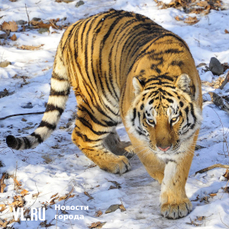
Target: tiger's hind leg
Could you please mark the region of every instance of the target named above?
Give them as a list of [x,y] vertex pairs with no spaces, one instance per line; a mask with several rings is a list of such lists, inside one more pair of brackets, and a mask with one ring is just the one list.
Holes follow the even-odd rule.
[[75,128],[72,134],[72,140],[86,156],[90,159],[102,169],[109,172],[113,173],[117,173],[121,174],[127,172],[130,168],[130,164],[127,158],[128,157],[116,155],[112,153],[111,149],[118,149],[117,145],[113,147],[108,143],[109,138],[110,140],[115,126],[109,125],[105,125],[106,121],[104,120],[99,120],[97,116],[93,114],[93,117],[91,112],[86,109],[82,109],[82,107],[78,106],[77,116],[75,124]]
[[134,155],[133,145],[132,147],[131,142],[120,141],[120,139],[116,131],[117,130],[113,130],[106,138],[104,141],[104,144],[110,151],[116,155],[123,155],[127,157],[128,159],[132,158],[135,154]]

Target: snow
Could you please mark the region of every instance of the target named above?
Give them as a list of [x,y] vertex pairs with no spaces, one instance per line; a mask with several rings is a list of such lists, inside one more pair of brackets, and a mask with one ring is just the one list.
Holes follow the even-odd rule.
[[[5,137],[10,134],[21,136],[32,132],[41,120],[42,115],[17,116],[0,121],[0,154],[3,167],[0,167],[0,174],[7,173],[15,176],[21,184],[21,189],[16,189],[12,178],[5,179],[6,188],[4,193],[0,193],[0,205],[12,203],[15,196],[25,189],[29,192],[25,197],[24,209],[29,208],[38,209],[46,205],[45,215],[47,224],[53,224],[49,228],[67,228],[85,229],[93,223],[98,221],[107,223],[102,228],[129,228],[133,229],[158,228],[180,229],[192,228],[191,221],[200,224],[202,228],[213,229],[229,227],[229,196],[225,189],[229,184],[221,178],[226,169],[217,168],[195,176],[195,172],[213,164],[229,164],[228,137],[229,127],[228,114],[213,105],[208,92],[215,91],[221,95],[228,95],[227,86],[222,90],[216,89],[203,85],[203,121],[197,144],[204,147],[196,150],[186,187],[187,194],[193,205],[193,211],[186,217],[176,220],[169,220],[161,217],[159,203],[160,185],[148,175],[136,156],[131,159],[132,170],[122,176],[111,174],[101,170],[82,154],[78,148],[71,142],[71,132],[74,127],[74,115],[76,104],[74,93],[70,94],[66,109],[61,118],[59,126],[47,141],[32,150],[18,151],[9,149],[5,142]],[[224,33],[225,29],[229,30],[229,11],[228,1],[224,0],[226,10],[220,11],[211,10],[210,15],[197,15],[199,22],[193,25],[188,25],[181,21],[176,21],[175,16],[188,16],[183,12],[173,8],[160,11],[153,0],[135,0],[131,1],[123,0],[87,0],[84,5],[75,8],[76,1],[69,3],[58,3],[52,0],[42,0],[38,1],[24,0],[13,2],[6,0],[0,0],[0,25],[5,21],[27,20],[26,6],[30,18],[39,17],[44,20],[61,18],[59,24],[72,23],[79,19],[111,8],[128,10],[146,15],[161,25],[182,37],[188,44],[197,65],[201,63],[209,64],[211,57],[217,57],[221,63],[229,63],[229,34]],[[0,68],[0,91],[7,89],[10,95],[0,98],[1,117],[13,114],[44,111],[48,98],[51,73],[56,49],[63,31],[53,29],[49,32],[40,34],[37,30],[27,30],[23,32],[15,32],[18,39],[14,41],[1,39],[5,44],[0,46],[0,61],[10,61],[11,65],[5,68]],[[42,227],[41,219],[12,224],[14,228],[21,229],[28,228],[33,229]],[[75,196],[50,206],[50,201],[57,192],[60,198],[73,190],[71,194]],[[211,82],[218,77],[209,72],[203,71],[204,67],[198,68],[202,80]],[[105,215],[105,211],[113,204],[122,204],[126,209],[123,213],[120,209]],[[39,50],[23,50],[16,48],[23,45],[32,45],[37,46],[44,44]],[[13,215],[8,208],[0,213],[0,219],[12,219]],[[64,206],[84,206],[86,209],[60,211],[57,206],[64,208]],[[123,126],[118,126],[118,132],[124,141],[128,138]],[[121,189],[109,189],[111,185],[115,186],[111,181],[119,182]],[[99,209],[104,213],[99,217],[94,216]],[[33,108],[21,108],[30,102]],[[84,191],[94,198],[90,200]],[[79,217],[72,220],[70,216]],[[165,4],[171,2],[164,0]],[[217,195],[210,196],[213,192]],[[32,196],[39,193],[37,197]],[[205,216],[200,220],[196,219]]]

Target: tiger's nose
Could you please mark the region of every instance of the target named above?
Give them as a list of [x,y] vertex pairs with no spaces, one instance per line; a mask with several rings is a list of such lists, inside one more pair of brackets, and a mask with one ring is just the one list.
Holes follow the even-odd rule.
[[170,146],[164,147],[159,147],[158,145],[158,149],[159,149],[164,152],[165,152],[171,148],[171,144]]

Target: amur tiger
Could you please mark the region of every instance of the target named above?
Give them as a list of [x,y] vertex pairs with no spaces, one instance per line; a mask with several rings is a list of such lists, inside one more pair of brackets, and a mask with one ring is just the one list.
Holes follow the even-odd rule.
[[[201,83],[192,56],[186,43],[179,37],[173,33],[163,28],[145,16],[130,12],[114,10],[100,13],[78,21],[67,28],[59,44],[54,63],[51,81],[51,90],[45,113],[40,124],[30,136],[16,138],[11,135],[7,137],[6,141],[9,147],[19,150],[33,148],[47,139],[55,129],[65,106],[71,86],[73,88],[77,101],[77,114],[74,130],[72,134],[72,140],[84,154],[102,169],[114,173],[124,173],[130,169],[130,164],[128,160],[128,155],[137,154],[149,174],[161,184],[161,193],[160,197],[161,209],[161,214],[165,217],[174,219],[186,216],[192,209],[192,205],[185,192],[185,186],[193,156],[196,142],[201,122],[202,104]],[[121,143],[115,127],[122,122],[131,141],[131,145]]]

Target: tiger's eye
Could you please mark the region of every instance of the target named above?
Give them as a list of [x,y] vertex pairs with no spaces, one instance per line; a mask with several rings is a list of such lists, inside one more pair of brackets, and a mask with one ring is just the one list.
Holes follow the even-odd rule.
[[155,125],[155,121],[152,119],[147,119],[147,123],[150,125],[154,126]]
[[170,122],[171,124],[176,122],[177,121],[179,117],[178,116],[173,118],[170,120]]

